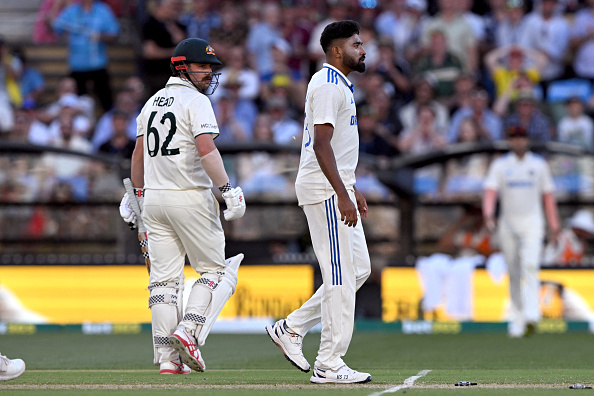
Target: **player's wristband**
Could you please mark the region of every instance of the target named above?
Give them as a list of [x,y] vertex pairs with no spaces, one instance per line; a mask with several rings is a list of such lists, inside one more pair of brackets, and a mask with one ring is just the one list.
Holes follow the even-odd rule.
[[133,188],[135,197],[140,198],[144,198],[144,189],[137,188]]
[[226,184],[220,187],[219,186],[219,190],[223,193],[230,191],[232,188],[229,182],[226,183]]

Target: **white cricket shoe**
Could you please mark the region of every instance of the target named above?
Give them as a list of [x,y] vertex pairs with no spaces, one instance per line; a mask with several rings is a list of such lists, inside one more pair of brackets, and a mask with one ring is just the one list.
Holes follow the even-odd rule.
[[160,374],[191,374],[191,368],[185,364],[181,362],[170,361],[166,362],[160,363]]
[[169,337],[169,344],[178,352],[183,363],[187,364],[192,369],[201,372],[205,371],[205,363],[196,344],[195,338],[186,331],[185,327],[179,326],[175,332]]
[[311,383],[364,383],[372,381],[372,376],[368,373],[363,373],[350,369],[346,364],[335,370],[326,370],[314,367],[313,373],[310,379]]
[[17,378],[25,372],[26,364],[22,359],[10,359],[5,356],[0,355],[0,381],[5,380],[11,380]]
[[277,321],[274,325],[267,325],[265,328],[270,338],[283,352],[288,361],[303,372],[310,372],[310,365],[305,358],[302,352],[302,345],[303,337],[295,333],[292,333],[287,330],[285,326],[285,319]]

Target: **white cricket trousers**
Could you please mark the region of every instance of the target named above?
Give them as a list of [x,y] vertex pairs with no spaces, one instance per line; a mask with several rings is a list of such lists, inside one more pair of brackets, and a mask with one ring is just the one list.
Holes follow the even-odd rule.
[[512,328],[524,328],[527,322],[538,322],[541,317],[539,305],[539,295],[540,283],[539,276],[540,262],[543,245],[544,232],[538,227],[522,230],[514,230],[504,221],[499,221],[499,235],[502,251],[504,255],[509,275],[511,310],[511,322]]
[[[167,337],[174,332],[182,318],[184,311],[182,294],[183,290],[185,257],[187,255],[193,269],[199,273],[209,272],[214,273],[225,266],[225,239],[219,215],[219,206],[210,189],[196,189],[183,191],[161,190],[146,190],[143,211],[143,219],[148,230],[149,250],[151,269],[149,280],[150,285],[160,287],[160,294],[172,294],[177,296],[175,304],[154,304],[151,308],[151,316],[154,348],[154,363],[156,364],[179,359],[178,353],[168,345]],[[198,309],[197,303],[192,304],[192,294],[196,292],[196,288],[192,288],[186,312]],[[173,287],[176,283],[180,284],[178,288]]]
[[[356,227],[347,227],[340,219],[336,195],[321,203],[303,206],[310,231],[313,248],[320,266],[323,283],[310,299],[287,317],[287,326],[297,333],[303,336],[314,326],[321,321],[322,325],[320,346],[314,367],[334,370],[344,365],[342,358],[346,353],[351,340],[354,326],[355,294],[371,273],[371,265],[363,228],[360,217]],[[350,199],[357,204],[353,192],[349,191]]]
[[225,238],[219,215],[219,206],[210,189],[196,189],[183,191],[161,190],[148,190],[144,201],[143,218],[148,230],[149,248],[151,263],[150,283],[176,281],[183,272],[186,253],[193,269],[199,273],[204,272],[215,272],[225,266]]

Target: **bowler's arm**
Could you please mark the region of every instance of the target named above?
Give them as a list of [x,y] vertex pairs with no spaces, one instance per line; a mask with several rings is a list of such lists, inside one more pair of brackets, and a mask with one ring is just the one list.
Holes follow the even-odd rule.
[[334,132],[334,127],[330,124],[316,124],[314,128],[315,137],[313,147],[316,157],[322,171],[330,183],[337,195],[338,201],[338,207],[341,214],[341,220],[348,226],[356,226],[357,222],[357,209],[355,205],[351,200],[344,184],[340,176],[337,166],[334,153],[330,143]]

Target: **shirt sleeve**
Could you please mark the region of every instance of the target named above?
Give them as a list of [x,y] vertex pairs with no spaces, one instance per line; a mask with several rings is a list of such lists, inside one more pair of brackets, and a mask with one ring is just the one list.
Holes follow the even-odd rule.
[[543,193],[553,193],[555,189],[553,179],[548,165],[545,160],[542,160],[543,169],[542,176],[542,187]]
[[486,178],[484,182],[484,190],[491,189],[497,191],[499,190],[499,184],[498,180],[499,178],[499,174],[500,162],[496,159],[489,168]]
[[335,84],[329,82],[318,87],[312,96],[313,121],[313,125],[330,124],[334,127],[336,126],[336,122],[339,109],[341,105],[345,100],[344,95],[340,88]]
[[142,112],[137,116],[136,120],[137,130],[136,136],[139,137],[144,136],[144,126],[142,122],[142,116],[143,112]]
[[188,108],[190,124],[190,130],[193,136],[196,137],[201,134],[208,133],[213,134],[215,139],[219,134],[219,130],[214,111],[210,102],[205,96],[201,97],[198,97],[197,100],[192,101]]
[[114,15],[109,6],[105,5],[103,9],[102,24],[102,33],[113,35],[117,35],[120,31],[120,27],[118,22]]

